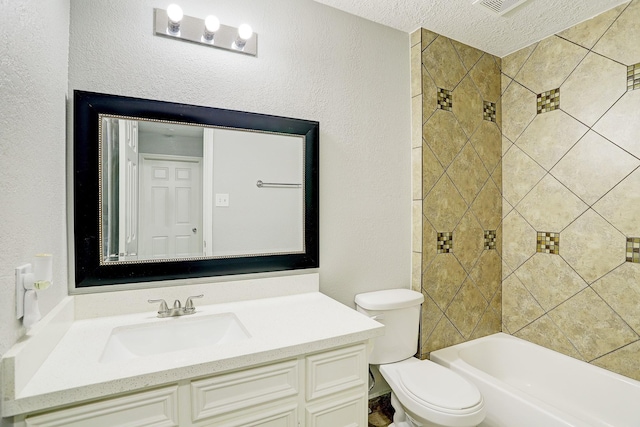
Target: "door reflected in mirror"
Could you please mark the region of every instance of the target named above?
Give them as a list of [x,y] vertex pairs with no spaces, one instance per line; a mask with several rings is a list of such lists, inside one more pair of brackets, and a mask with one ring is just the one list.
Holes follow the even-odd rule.
[[304,169],[305,149],[303,136],[269,132],[238,130],[197,124],[172,122],[102,114],[100,118],[101,198],[101,264],[208,258],[242,257],[252,255],[305,253]]

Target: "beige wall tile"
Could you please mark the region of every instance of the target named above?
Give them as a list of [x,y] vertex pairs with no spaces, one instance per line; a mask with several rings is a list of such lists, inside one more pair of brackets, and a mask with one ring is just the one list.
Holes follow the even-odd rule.
[[471,70],[478,61],[483,55],[483,52],[477,49],[467,45],[451,39],[451,42],[458,54],[467,70]]
[[514,145],[504,156],[502,162],[503,184],[503,195],[512,206],[515,206],[543,177],[547,172],[521,150]]
[[484,249],[484,231],[470,210],[465,215],[461,220],[454,231],[454,249],[453,253],[468,273],[469,273],[478,260]]
[[419,45],[411,47],[411,95],[412,97],[420,94],[422,85],[421,84],[421,50]]
[[537,253],[523,264],[515,273],[522,283],[546,312],[565,301],[579,292],[588,285],[560,256],[548,254]]
[[463,147],[467,140],[466,135],[453,114],[450,112],[442,110],[437,110],[425,124],[423,127],[423,140],[427,143],[444,167],[448,167],[458,153]]
[[638,212],[640,212],[640,193],[638,190],[640,187],[640,169],[637,169],[628,176],[596,203],[592,208],[628,237],[640,236],[640,221],[638,221]]
[[421,275],[422,254],[416,252],[412,252],[412,272],[411,285],[411,289],[419,292],[421,289],[421,285],[422,273]]
[[601,14],[587,21],[581,23],[557,34],[561,37],[578,44],[588,49],[592,48],[623,10],[627,7],[628,3],[619,6]]
[[472,135],[483,120],[483,103],[482,98],[476,86],[468,75],[460,83],[453,92],[453,106],[452,110],[468,138]]
[[512,269],[516,269],[521,265],[536,252],[536,230],[533,229],[516,210],[512,210],[506,217],[503,222],[502,227],[503,236],[502,243],[502,257],[506,264]]
[[471,279],[474,281],[476,286],[487,301],[491,301],[495,294],[501,286],[502,275],[501,268],[501,259],[496,250],[484,250],[479,261],[473,269],[470,274]]
[[470,72],[470,75],[473,81],[480,91],[483,100],[496,103],[500,100],[501,92],[501,73],[499,68],[492,56],[488,54],[484,54]]
[[485,230],[495,230],[501,222],[501,204],[502,198],[499,190],[492,180],[488,180],[484,186],[478,194],[471,207],[481,226]]
[[536,231],[559,232],[572,222],[588,209],[588,205],[572,193],[552,176],[548,174],[532,189],[518,205],[518,210],[523,216],[533,227]]
[[422,147],[422,111],[423,95],[417,95],[413,97],[412,96],[411,115],[412,113],[411,131],[412,148],[418,147]]
[[422,286],[426,293],[431,297],[441,310],[445,310],[453,299],[467,276],[465,271],[453,254],[447,253],[437,255],[424,273]]
[[412,47],[417,44],[420,44],[421,42],[422,29],[418,29],[411,33],[410,38],[411,47]]
[[502,215],[504,219],[513,209],[513,206],[509,204],[507,200],[504,198],[502,198]]
[[463,284],[446,311],[445,314],[460,333],[467,339],[468,339],[475,328],[487,307],[487,302],[471,280],[466,280]]
[[640,341],[635,341],[635,342],[603,356],[593,361],[593,364],[612,371],[616,372],[634,379],[640,381],[640,358],[638,358],[638,354],[640,354]]
[[[639,160],[627,153],[593,131],[589,131],[550,171],[552,175],[589,205],[594,203],[640,164]],[[606,167],[609,165],[615,165],[615,167]]]
[[590,284],[625,262],[626,240],[624,236],[595,212],[591,208],[563,231],[560,236],[560,254],[578,274]]
[[469,206],[471,204],[486,182],[489,178],[489,174],[481,160],[472,145],[468,142],[462,150],[454,160],[450,166],[447,172],[456,187]]
[[625,78],[627,70],[625,66],[597,54],[589,53],[568,78],[560,87],[560,104],[562,109],[590,127],[627,91],[627,83]]
[[558,326],[588,362],[625,345],[638,340],[638,336],[591,288],[587,288],[550,312],[549,316]]
[[489,121],[483,120],[477,130],[469,140],[474,147],[488,171],[492,172],[500,161],[502,156],[502,142],[501,133],[496,124]]
[[536,105],[536,94],[527,89],[514,80],[509,86],[503,95],[502,99],[503,117],[503,124],[502,128],[503,134],[513,142],[517,139],[524,130],[531,122],[535,118],[537,110]]
[[594,130],[636,156],[640,158],[640,120],[637,120],[637,112],[640,111],[640,90],[634,90],[628,92],[609,110],[604,115],[596,124],[593,128]]
[[492,173],[491,177],[494,183],[498,188],[501,193],[503,189],[503,176],[502,161],[498,163],[498,164]]
[[422,122],[423,124],[427,122],[437,109],[437,91],[438,89],[435,83],[424,67],[422,67]]
[[529,57],[537,47],[538,43],[535,43],[527,47],[521,49],[508,55],[502,59],[502,72],[508,76],[514,78],[520,70]]
[[634,0],[628,6],[594,46],[593,51],[626,65],[631,65],[640,62],[640,44],[636,41],[640,40],[640,24],[640,2]]
[[453,90],[463,78],[467,72],[449,39],[439,35],[422,53],[422,62],[438,87],[449,90]]
[[432,333],[423,345],[423,354],[460,343],[464,341],[464,337],[460,333],[453,325],[446,316],[443,316]]
[[429,30],[422,28],[421,30],[422,34],[421,36],[422,46],[422,50],[426,49],[438,36],[439,35]]
[[437,325],[440,320],[444,315],[443,311],[439,308],[427,293],[423,291],[425,299],[422,306],[420,331],[421,333],[422,341],[425,342]]
[[501,94],[504,94],[510,84],[512,83],[513,79],[503,73],[502,75],[501,73]]
[[574,144],[588,131],[587,127],[561,110],[557,110],[537,115],[524,131],[515,144],[547,170],[551,169]]
[[438,182],[424,199],[423,210],[424,215],[431,223],[438,232],[452,232],[456,225],[465,213],[467,209],[467,205],[464,200],[460,195],[448,176],[445,174]]
[[513,334],[546,313],[523,285],[515,275],[510,275],[507,279],[503,281],[502,310],[503,308],[502,318],[503,322]]
[[545,315],[522,329],[514,335],[518,337],[542,346],[559,352],[568,356],[576,358],[583,361],[584,359],[573,345],[565,336],[563,333],[547,315]]
[[562,83],[586,55],[589,51],[575,44],[556,36],[551,36],[541,41],[515,77],[515,80],[537,94],[560,87]]
[[423,180],[422,175],[423,155],[422,151],[422,147],[412,148],[412,199],[422,201],[423,195],[422,182]]
[[488,308],[483,314],[481,318],[469,339],[474,339],[493,334],[501,331],[501,326],[502,318],[500,314],[490,308]]
[[628,325],[632,327],[635,332],[640,334],[640,315],[639,311],[640,303],[640,264],[627,262],[622,265],[593,284],[592,287],[598,294]]
[[421,168],[422,178],[422,197],[424,198],[430,191],[444,173],[444,170],[436,157],[428,145],[425,142],[422,149],[422,164]]
[[422,200],[416,201],[414,200],[412,203],[412,252],[422,252],[422,245],[423,241],[422,236],[423,225],[422,206]]
[[423,219],[422,237],[423,241],[422,244],[422,262],[421,271],[424,272],[429,266],[438,254],[437,253],[437,231],[431,224],[427,219]]

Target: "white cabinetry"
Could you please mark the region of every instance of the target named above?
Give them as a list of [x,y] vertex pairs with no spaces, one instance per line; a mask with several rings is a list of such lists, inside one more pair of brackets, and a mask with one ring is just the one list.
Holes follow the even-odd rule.
[[270,364],[207,377],[182,381],[177,384],[45,413],[26,417],[23,425],[29,427],[135,427],[139,426],[166,427],[367,427],[367,375],[368,369],[365,343],[320,352]]

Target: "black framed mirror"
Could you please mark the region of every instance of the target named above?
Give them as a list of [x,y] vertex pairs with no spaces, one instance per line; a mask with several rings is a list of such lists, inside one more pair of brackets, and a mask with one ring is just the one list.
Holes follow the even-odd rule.
[[75,90],[74,95],[74,208],[75,284],[77,288],[105,285],[312,268],[319,267],[319,123],[314,121]]

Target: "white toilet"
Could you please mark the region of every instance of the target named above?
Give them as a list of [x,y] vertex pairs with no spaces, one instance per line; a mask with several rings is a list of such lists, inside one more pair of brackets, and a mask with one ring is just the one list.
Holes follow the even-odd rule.
[[416,352],[419,332],[420,308],[424,298],[421,293],[406,289],[393,289],[359,294],[355,298],[357,310],[385,325],[385,335],[375,339],[369,363],[379,365],[380,372],[392,389],[392,405],[395,409],[394,422],[390,427],[471,427],[479,425],[485,417],[485,410],[482,396],[476,387],[458,374],[442,366],[428,360],[420,360],[413,357]]

